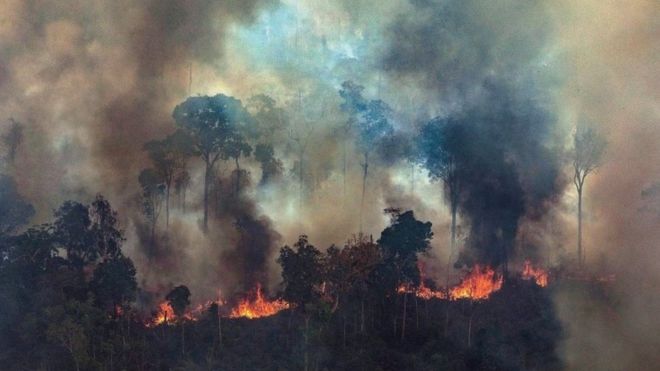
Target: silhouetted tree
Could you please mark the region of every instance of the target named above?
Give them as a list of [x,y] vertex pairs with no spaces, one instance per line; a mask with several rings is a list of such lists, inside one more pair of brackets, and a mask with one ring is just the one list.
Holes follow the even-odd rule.
[[[422,222],[416,219],[412,211],[401,212],[397,209],[388,209],[392,219],[391,225],[384,229],[379,240],[377,241],[382,250],[383,258],[383,264],[387,267],[386,271],[395,273],[397,280],[395,288],[390,286],[390,290],[395,290],[400,285],[416,287],[420,284],[419,270],[417,266],[417,254],[427,251],[430,247],[430,241],[433,237],[432,226],[431,222]],[[401,339],[405,338],[407,300],[407,292],[404,293]]]
[[240,100],[221,94],[212,97],[206,96],[192,97],[175,107],[173,114],[176,124],[187,132],[194,140],[196,151],[205,163],[204,196],[204,213],[203,226],[204,230],[208,231],[208,219],[209,189],[212,179],[213,169],[216,163],[226,151],[228,143],[233,142],[238,125],[251,120],[249,113],[243,107]]
[[456,225],[457,213],[460,191],[460,186],[458,173],[460,164],[456,154],[459,150],[455,147],[461,143],[462,129],[459,122],[450,119],[434,118],[422,127],[418,140],[418,147],[420,152],[419,159],[427,170],[430,176],[434,179],[438,179],[442,180],[446,197],[449,201],[451,216],[450,260],[455,253],[456,247]]
[[156,140],[148,142],[144,145],[144,149],[147,151],[152,162],[155,170],[163,181],[165,188],[166,229],[169,225],[169,204],[171,187],[178,174],[185,169],[187,159],[191,156],[195,155],[193,139],[184,131],[179,129],[161,141]]
[[369,162],[369,156],[383,139],[387,136],[392,134],[393,128],[388,118],[391,114],[391,109],[386,103],[381,100],[373,100],[367,101],[362,96],[363,87],[352,82],[348,81],[343,83],[340,92],[340,96],[345,99],[341,109],[348,112],[350,117],[349,122],[352,127],[354,124],[358,132],[357,139],[357,147],[362,154],[364,161],[361,165],[363,169],[363,177],[362,192],[360,212],[360,231],[362,231],[362,214],[368,174]]
[[184,284],[176,287],[172,290],[166,295],[166,299],[170,305],[175,314],[179,320],[181,327],[181,346],[182,354],[186,353],[185,352],[185,322],[183,317],[186,309],[189,304],[190,306],[190,296],[191,294],[188,288]]
[[136,276],[136,270],[130,258],[122,256],[118,256],[113,258],[105,260],[98,264],[94,271],[92,279],[90,282],[90,288],[94,294],[95,302],[102,308],[107,311],[115,311],[117,307],[122,307],[135,300],[137,288]]
[[175,180],[175,190],[180,200],[180,206],[183,212],[186,213],[186,193],[188,188],[190,184],[191,178],[189,172],[186,170],[182,170],[177,176]]
[[81,203],[73,201],[66,201],[55,211],[54,234],[57,241],[63,247],[67,254],[67,259],[75,266],[81,269],[86,264],[94,261],[99,257],[99,252],[95,247],[95,237],[91,231],[92,222],[88,207]]
[[602,159],[606,145],[606,141],[602,134],[593,127],[584,125],[579,125],[574,132],[573,164],[574,172],[573,181],[578,194],[578,230],[577,247],[578,263],[581,267],[585,261],[585,256],[582,244],[582,199],[585,181],[587,176],[599,167],[602,163]]
[[284,290],[284,297],[286,300],[296,304],[298,309],[305,313],[305,304],[311,302],[317,298],[316,286],[320,284],[322,280],[322,272],[321,259],[322,255],[319,250],[309,243],[307,236],[301,235],[298,241],[294,244],[294,248],[287,246],[281,248],[279,257],[277,261],[282,266],[282,275]]
[[283,170],[283,166],[281,161],[274,157],[273,145],[261,143],[255,147],[255,159],[260,162],[262,173],[261,179],[259,185],[265,185],[274,180],[278,179],[281,175]]
[[246,141],[242,134],[235,131],[228,140],[223,151],[222,159],[233,159],[235,163],[235,170],[236,176],[234,192],[237,196],[240,192],[240,179],[241,171],[239,162],[240,156],[249,157],[252,152],[252,148]]

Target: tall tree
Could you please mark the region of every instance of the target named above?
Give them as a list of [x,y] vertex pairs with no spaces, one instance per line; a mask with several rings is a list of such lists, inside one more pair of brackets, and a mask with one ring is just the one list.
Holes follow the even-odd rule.
[[419,159],[432,178],[441,180],[444,187],[445,198],[449,201],[451,216],[450,245],[450,254],[448,260],[448,267],[456,251],[456,234],[457,214],[460,191],[459,162],[457,154],[460,150],[456,147],[462,142],[458,139],[463,135],[460,122],[450,119],[445,119],[437,117],[425,124],[421,130],[418,139]]
[[115,311],[117,307],[122,307],[135,300],[137,291],[136,270],[130,258],[123,256],[107,259],[98,264],[94,271],[92,279],[90,282],[90,288],[93,293],[96,304],[107,311]]
[[205,163],[204,194],[204,208],[203,225],[204,231],[208,231],[208,219],[209,189],[212,179],[213,169],[216,163],[221,157],[235,134],[239,124],[251,121],[249,113],[245,110],[240,100],[221,94],[212,97],[206,96],[191,97],[174,108],[173,116],[177,125],[191,135],[194,141],[196,151]]
[[349,113],[349,121],[350,125],[355,124],[358,131],[357,140],[357,146],[363,157],[363,163],[361,164],[363,171],[362,193],[360,211],[360,231],[362,231],[362,215],[368,175],[369,163],[369,156],[385,137],[392,134],[393,128],[388,118],[391,114],[391,109],[386,103],[379,99],[367,101],[362,96],[363,87],[352,82],[348,81],[343,83],[340,92],[340,96],[345,99],[341,109]]
[[[416,219],[412,211],[401,212],[397,209],[386,209],[391,216],[391,225],[382,231],[381,236],[377,242],[382,249],[383,263],[386,267],[385,271],[393,272],[397,279],[395,288],[390,286],[389,290],[395,290],[400,285],[418,287],[420,282],[420,276],[417,264],[417,254],[427,251],[430,247],[430,241],[433,235],[431,222],[423,222]],[[401,336],[402,341],[405,337],[407,300],[407,291],[404,295]]]
[[142,191],[142,209],[143,213],[150,223],[151,227],[151,242],[153,246],[155,239],[155,230],[158,219],[159,218],[165,193],[165,187],[162,179],[156,171],[150,168],[151,169],[144,169],[140,174],[138,178]]
[[274,150],[272,145],[267,143],[261,143],[256,145],[254,154],[256,159],[261,165],[262,174],[261,176],[260,185],[265,185],[281,177],[283,169],[282,162],[274,156]]
[[180,129],[167,137],[163,140],[156,140],[147,142],[143,147],[148,153],[155,170],[163,180],[165,187],[166,228],[169,228],[169,204],[171,188],[176,179],[177,175],[185,169],[187,159],[195,154],[192,138],[184,131]]
[[305,312],[305,305],[313,301],[317,296],[316,287],[321,284],[322,278],[321,252],[309,243],[307,236],[301,235],[293,248],[286,246],[281,248],[279,257],[277,261],[282,266],[282,276],[284,288],[284,297],[286,300],[296,304],[300,311]]
[[179,320],[181,328],[181,349],[183,355],[185,352],[185,321],[183,317],[185,313],[185,309],[190,305],[190,296],[191,294],[186,285],[181,285],[176,287],[172,290],[166,295],[166,299],[170,305],[175,314]]
[[252,147],[248,144],[243,135],[236,130],[228,139],[224,149],[222,157],[224,159],[233,159],[235,163],[235,186],[234,191],[237,196],[240,191],[241,171],[239,162],[240,156],[249,157],[252,152]]
[[187,170],[183,169],[184,170],[180,171],[174,181],[175,191],[180,202],[180,206],[184,214],[186,211],[186,196],[187,190],[190,184],[191,180],[190,174]]
[[573,163],[574,173],[573,181],[578,195],[578,224],[577,253],[578,263],[581,267],[585,262],[585,255],[582,243],[582,199],[586,177],[595,170],[602,164],[602,160],[606,145],[606,141],[602,134],[593,127],[579,124],[574,133]]

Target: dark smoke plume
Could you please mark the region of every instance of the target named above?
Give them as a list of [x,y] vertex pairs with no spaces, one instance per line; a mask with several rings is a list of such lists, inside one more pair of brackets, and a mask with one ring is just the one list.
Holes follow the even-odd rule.
[[560,151],[552,145],[555,133],[550,96],[538,92],[549,85],[535,76],[532,69],[550,33],[547,21],[541,21],[532,28],[530,23],[543,18],[543,8],[534,3],[520,5],[505,3],[492,8],[482,2],[468,1],[433,1],[421,0],[413,2],[414,12],[424,20],[408,16],[396,19],[390,29],[389,46],[383,55],[384,68],[393,78],[420,84],[445,112],[441,115],[458,127],[447,148],[458,161],[459,212],[471,228],[466,244],[470,249],[459,260],[458,264],[472,264],[476,261],[497,265],[505,264],[511,257],[520,222],[523,218],[533,220],[543,218],[548,208],[556,202],[564,188],[560,179]]

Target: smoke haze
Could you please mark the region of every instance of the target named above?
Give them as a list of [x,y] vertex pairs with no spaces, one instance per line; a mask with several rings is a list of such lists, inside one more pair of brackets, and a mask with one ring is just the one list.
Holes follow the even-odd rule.
[[[135,261],[142,289],[160,294],[179,284],[189,284],[195,301],[214,297],[219,289],[226,293],[250,289],[258,281],[276,291],[279,278],[274,262],[278,247],[306,233],[319,249],[341,243],[361,231],[376,238],[389,219],[381,210],[391,206],[414,210],[416,217],[433,222],[435,237],[427,262],[437,279],[445,276],[449,241],[449,214],[442,187],[406,156],[407,141],[432,117],[463,119],[473,145],[464,151],[471,165],[465,172],[459,224],[464,255],[497,265],[503,248],[519,259],[530,257],[552,267],[575,255],[576,198],[569,155],[573,127],[581,121],[597,126],[609,141],[603,166],[587,178],[584,205],[584,243],[588,265],[616,274],[617,316],[611,317],[605,306],[596,308],[592,317],[580,293],[559,289],[554,300],[566,330],[562,357],[569,369],[641,369],[658,361],[660,321],[652,315],[659,311],[660,243],[660,88],[657,77],[660,54],[659,3],[651,0],[618,1],[464,1],[444,0],[346,1],[238,0],[232,1],[122,0],[109,2],[98,0],[27,1],[5,0],[0,5],[0,127],[4,133],[13,118],[24,125],[24,138],[13,163],[4,165],[36,212],[33,223],[45,222],[64,199],[88,202],[100,192],[117,208],[126,237],[127,254]],[[257,187],[261,171],[255,158],[240,159],[252,182],[237,196],[230,196],[234,163],[222,160],[217,170],[221,193],[207,235],[200,230],[204,165],[195,157],[188,162],[192,179],[186,212],[174,206],[167,234],[161,217],[157,244],[149,246],[149,229],[140,210],[138,173],[150,165],[142,144],[174,133],[173,108],[190,96],[221,94],[237,97],[247,106],[252,96],[267,93],[283,111],[283,128],[265,137],[284,166],[281,182]],[[341,109],[340,85],[349,79],[365,87],[365,98],[385,100],[394,110],[390,120],[398,136],[370,162],[364,211],[360,212],[363,160],[352,133],[343,133],[348,116]]]

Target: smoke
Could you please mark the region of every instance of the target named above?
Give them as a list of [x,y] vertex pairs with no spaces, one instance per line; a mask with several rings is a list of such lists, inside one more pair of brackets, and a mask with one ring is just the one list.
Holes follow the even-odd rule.
[[[66,198],[86,202],[100,191],[117,208],[127,239],[125,248],[138,267],[142,288],[163,293],[179,283],[190,286],[194,301],[248,288],[257,281],[273,287],[278,282],[274,256],[278,244],[294,242],[303,232],[321,249],[358,232],[361,190],[361,161],[354,138],[337,135],[348,119],[340,110],[339,84],[350,79],[363,86],[366,99],[383,99],[396,113],[392,119],[396,133],[378,152],[381,159],[370,164],[363,218],[364,233],[377,235],[389,222],[381,210],[391,206],[414,210],[420,218],[433,221],[435,236],[431,261],[448,256],[448,213],[440,186],[409,163],[409,140],[418,125],[436,116],[462,121],[465,129],[463,185],[460,228],[467,233],[468,258],[500,264],[503,252],[557,263],[574,255],[576,197],[569,180],[572,174],[563,153],[570,145],[570,128],[580,121],[596,123],[610,142],[604,165],[587,179],[584,203],[584,242],[588,264],[616,274],[617,318],[608,318],[609,304],[593,304],[603,315],[590,318],[574,306],[594,303],[561,291],[555,300],[568,334],[563,355],[570,368],[626,369],[625,365],[658,363],[652,350],[660,322],[648,314],[658,306],[653,289],[659,284],[657,186],[660,179],[657,71],[657,2],[636,0],[623,6],[613,1],[416,0],[374,1],[257,1],[93,0],[33,1],[5,0],[0,6],[0,121],[4,131],[11,116],[24,126],[23,138],[9,172],[22,196],[35,206],[35,224],[49,219],[52,211]],[[273,144],[274,156],[283,162],[283,179],[258,188],[247,184],[240,198],[221,195],[207,235],[199,232],[203,172],[198,161],[192,158],[186,211],[173,206],[168,233],[160,220],[156,245],[150,245],[148,229],[139,208],[137,174],[148,165],[142,144],[173,132],[172,109],[190,95],[222,93],[246,100],[256,94],[268,94],[285,113],[281,125],[263,141]],[[260,164],[253,159],[241,159],[241,165],[257,183]],[[230,185],[231,165],[222,163],[216,171]],[[304,138],[303,181],[299,183],[300,145]],[[604,360],[592,360],[587,354],[612,354]],[[634,340],[627,343],[614,340],[618,336]],[[589,328],[579,327],[589,318]]]
[[544,91],[553,87],[535,72],[540,67],[539,61],[551,35],[549,20],[541,4],[533,2],[522,4],[503,1],[494,6],[472,1],[415,1],[411,17],[409,12],[394,21],[389,30],[389,45],[384,54],[384,69],[400,81],[417,83],[436,99],[441,112],[460,127],[450,146],[458,162],[459,212],[470,228],[467,244],[470,249],[460,259],[460,264],[471,264],[476,260],[494,265],[504,264],[511,255],[521,220],[525,218],[540,219],[556,201],[564,188],[560,168],[561,148],[554,139],[556,118],[552,113],[552,97]]

